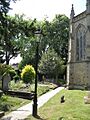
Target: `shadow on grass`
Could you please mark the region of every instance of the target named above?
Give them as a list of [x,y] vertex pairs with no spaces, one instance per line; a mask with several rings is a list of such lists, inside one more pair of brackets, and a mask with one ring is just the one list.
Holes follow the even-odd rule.
[[38,115],[34,117],[37,119],[42,120],[46,120],[48,119],[44,119],[42,118]]

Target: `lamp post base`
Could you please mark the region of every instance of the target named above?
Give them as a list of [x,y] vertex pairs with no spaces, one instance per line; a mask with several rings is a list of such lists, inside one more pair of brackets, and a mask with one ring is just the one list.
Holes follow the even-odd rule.
[[33,109],[32,114],[35,118],[37,115],[37,104],[33,104]]
[[35,94],[34,97],[33,101],[33,105],[32,108],[33,106],[32,114],[34,117],[37,116],[37,105],[38,107],[37,100],[37,94]]

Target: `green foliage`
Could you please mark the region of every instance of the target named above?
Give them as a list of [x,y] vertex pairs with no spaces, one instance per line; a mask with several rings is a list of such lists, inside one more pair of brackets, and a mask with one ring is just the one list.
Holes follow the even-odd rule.
[[66,80],[62,79],[58,79],[57,82],[58,85],[62,86],[66,84]]
[[68,46],[69,31],[69,21],[68,17],[67,17],[64,15],[56,15],[51,24],[51,30],[52,32],[50,34],[50,40],[51,38],[50,42],[50,46],[52,46],[59,56],[63,59],[65,59],[65,63],[67,60]]
[[27,64],[32,64],[35,68],[35,55],[31,55],[32,53],[27,52],[23,59],[21,61],[18,66],[20,70],[22,70],[24,66],[29,65]]
[[[11,8],[10,7],[10,2],[13,2],[11,1],[15,2],[18,0],[0,0],[0,62],[3,63],[6,61],[6,64],[9,64],[10,55],[8,54],[8,47],[10,50],[9,51],[11,51],[12,47],[13,46],[9,47],[11,44],[11,42],[7,40],[10,39],[9,37],[11,34],[8,28],[10,25],[10,23],[7,18],[7,14]],[[12,22],[11,23],[12,25]]]
[[[12,66],[4,64],[0,64],[0,76],[2,76],[2,77],[7,74],[9,74],[11,78],[12,81],[14,78],[15,81],[19,80],[19,75],[18,77],[17,73],[13,67],[12,69]],[[0,84],[1,84],[1,83],[0,82]]]
[[12,70],[14,70],[10,65],[2,64],[0,64],[0,74],[1,76],[5,74],[8,74],[10,71],[10,74]]
[[9,75],[10,73],[11,80],[13,80],[14,76],[17,75],[16,71],[14,69],[10,69],[12,70],[9,70]]
[[26,100],[19,98],[15,98],[14,96],[14,98],[9,96],[3,95],[0,99],[0,111],[10,112],[11,111],[17,109],[17,108],[23,106],[21,105],[25,105],[25,104],[30,102],[31,101],[29,100],[30,101]]
[[[51,49],[53,48],[54,50],[60,58],[64,61],[65,61],[65,65],[67,60],[68,44],[69,28],[69,21],[68,17],[67,17],[64,15],[56,15],[54,19],[50,22],[45,19],[46,20],[41,21],[37,22],[39,21],[34,21],[33,24],[35,28],[36,28],[40,27],[42,31],[42,34],[39,39],[40,39],[39,48],[39,60],[40,60],[42,56],[47,50],[47,48],[51,48]],[[22,66],[28,64],[33,64],[31,65],[35,66],[35,58],[36,48],[36,44],[35,44],[37,39],[34,34],[33,36],[31,35],[30,37],[26,37],[24,40],[23,38],[23,42],[20,42],[24,45],[23,46],[21,50],[21,55],[23,59],[22,60],[20,64],[20,68],[24,67]],[[24,38],[24,36],[22,37]]]
[[0,5],[1,7],[0,12],[4,13],[2,12],[7,13],[8,13],[8,12],[10,9],[10,2],[13,2],[11,1],[16,2],[18,0],[0,0]]
[[43,21],[41,25],[41,29],[42,28],[45,35],[46,36],[43,36],[41,41],[42,47],[41,47],[42,49],[40,50],[44,52],[46,50],[47,46],[54,49],[57,54],[63,59],[64,59],[66,63],[67,59],[68,46],[69,30],[69,20],[67,16],[58,14],[59,15],[56,15],[54,19],[50,22],[49,22],[46,20]]
[[9,105],[11,104],[3,103],[2,103],[0,107],[1,107],[2,111],[6,112],[9,111],[11,106]]
[[21,73],[21,77],[24,82],[27,83],[32,83],[33,79],[34,81],[35,75],[35,71],[33,67],[31,66],[33,65],[26,65],[23,69]]
[[39,72],[42,74],[47,75],[47,76],[52,78],[57,77],[58,80],[58,75],[64,73],[64,67],[65,69],[63,60],[61,60],[60,56],[59,58],[56,52],[55,53],[54,49],[49,49],[42,55],[39,65]]
[[13,78],[15,81],[16,83],[19,79],[20,81],[20,77],[17,75],[16,74]]
[[2,96],[0,99],[0,101],[2,101],[0,105],[0,110],[5,111],[5,112],[9,111],[10,108],[10,104],[7,103],[8,96]]
[[[1,60],[0,60],[1,62],[6,61],[6,64],[9,64],[10,59],[14,57],[18,57],[16,56],[21,53],[22,56],[23,54],[23,53],[28,45],[30,44],[30,40],[29,42],[27,42],[30,37],[32,38],[33,35],[35,30],[34,23],[35,20],[24,20],[23,15],[19,16],[20,15],[15,15],[15,17],[5,16],[4,26],[4,28],[2,24],[0,24],[2,33],[0,33],[0,48],[1,54],[0,56]],[[3,55],[4,57],[6,59],[3,59]],[[25,43],[25,47],[24,45]]]
[[55,71],[56,65],[57,53],[55,53],[54,49],[49,49],[42,55],[39,65],[39,72],[46,75],[53,75]]
[[44,94],[50,90],[49,86],[42,86],[38,87],[38,91],[37,89],[38,92],[38,96],[42,95],[43,94]]
[[26,85],[22,82],[24,81],[20,81],[22,80],[15,82],[14,80],[10,82],[9,85],[9,89],[14,90],[20,90],[20,89],[25,87]]
[[[19,98],[14,97],[14,98],[9,96],[3,95],[4,96],[0,97],[0,111],[4,110],[5,111],[9,111],[9,112],[13,110],[17,110],[15,109],[22,106],[22,105],[26,105],[25,104],[30,102],[30,100],[27,100]],[[22,82],[24,81],[19,81],[15,83],[15,81],[11,81],[10,84],[10,89],[13,90],[20,90],[18,91],[22,90],[20,91],[30,92],[35,90],[34,86],[36,85],[34,84],[29,85],[31,86],[26,87],[26,85]],[[46,84],[48,85],[44,84],[39,84],[38,87],[38,96],[39,96],[45,93],[54,88],[55,88],[54,85],[55,87],[54,83],[53,85],[49,83]]]

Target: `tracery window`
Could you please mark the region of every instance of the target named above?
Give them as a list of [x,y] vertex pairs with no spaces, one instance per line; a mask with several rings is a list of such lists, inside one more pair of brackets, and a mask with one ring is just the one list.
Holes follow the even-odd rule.
[[79,60],[84,60],[85,58],[85,47],[86,43],[85,45],[86,42],[85,29],[84,25],[81,25],[81,24],[77,27],[76,32],[76,58],[77,62]]

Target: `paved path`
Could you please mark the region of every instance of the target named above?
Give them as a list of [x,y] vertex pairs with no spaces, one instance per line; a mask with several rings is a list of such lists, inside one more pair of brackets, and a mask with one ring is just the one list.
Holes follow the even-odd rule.
[[[32,106],[33,102],[32,102],[28,104],[22,107],[21,107],[15,111],[12,112],[2,118],[2,120],[23,120],[29,116],[31,113],[32,115]],[[61,90],[64,88],[62,87],[58,87],[58,88],[47,93],[43,95],[38,98],[38,108],[39,108],[43,105],[52,97],[56,94]]]

